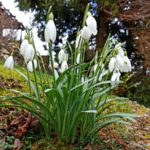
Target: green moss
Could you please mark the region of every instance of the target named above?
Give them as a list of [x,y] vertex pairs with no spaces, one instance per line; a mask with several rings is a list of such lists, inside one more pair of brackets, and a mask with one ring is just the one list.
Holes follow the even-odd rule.
[[[4,68],[2,62],[0,62],[0,96],[11,96],[15,94],[12,92],[12,88],[14,90],[18,90],[24,92],[29,92],[29,85],[27,81],[26,82],[25,78],[20,75],[16,70],[19,70],[17,71],[21,72],[27,76],[27,70],[22,67],[18,66],[14,67],[17,69],[11,70]],[[51,76],[47,74],[43,74],[44,79],[46,79],[41,83],[45,86],[50,86],[45,84],[48,84],[45,82],[43,82],[49,80],[49,84],[51,84]],[[41,82],[40,75],[40,71],[36,71],[36,75],[37,81],[39,84],[40,86]],[[30,81],[31,79],[34,83],[34,75],[33,73],[29,73]]]
[[[10,70],[3,67],[3,65],[0,65],[0,96],[7,96],[9,95],[10,96],[15,94],[10,90],[13,89],[18,90],[26,92],[30,90],[29,89],[27,83],[24,78],[19,75],[15,70]],[[25,72],[24,70],[23,72]]]

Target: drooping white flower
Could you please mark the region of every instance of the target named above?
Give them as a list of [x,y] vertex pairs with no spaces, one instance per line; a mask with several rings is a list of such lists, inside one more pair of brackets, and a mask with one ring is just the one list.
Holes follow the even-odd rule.
[[59,62],[60,63],[64,61],[68,61],[68,55],[69,54],[65,53],[64,49],[61,49],[58,54],[58,58]]
[[124,61],[122,69],[122,72],[131,72],[132,67],[131,64],[131,63],[128,57],[126,56],[124,56]]
[[4,67],[8,69],[13,69],[14,67],[14,61],[13,56],[9,56],[6,60],[4,64]]
[[69,68],[68,67],[67,61],[64,60],[61,65],[61,67],[59,71],[62,73]]
[[89,28],[86,26],[85,25],[81,31],[81,37],[88,42],[91,36],[91,32]]
[[31,60],[33,60],[35,52],[33,47],[32,44],[29,44],[26,50],[24,51],[23,56],[25,60],[25,62],[27,62]]
[[[28,71],[33,72],[33,70],[37,68],[37,60],[35,58],[32,63],[31,59],[27,64],[27,67]],[[33,66],[34,64],[34,68]]]
[[77,56],[76,63],[79,64],[80,62],[80,58],[81,54],[79,52]]
[[111,72],[115,69],[116,61],[115,57],[113,57],[110,59],[109,66],[109,71]]
[[47,24],[46,25],[44,33],[46,43],[47,41],[48,43],[50,39],[52,42],[55,42],[56,38],[56,35],[57,33],[55,24],[53,20],[49,20]]
[[113,72],[111,79],[112,85],[117,84],[115,83],[119,82],[120,78],[120,74],[121,75],[119,71],[115,72]]
[[28,46],[29,45],[28,40],[24,39],[21,44],[20,47],[20,51],[21,55],[23,55]]
[[88,27],[93,35],[96,35],[97,33],[97,23],[94,17],[90,15],[89,15],[86,20],[87,27]]

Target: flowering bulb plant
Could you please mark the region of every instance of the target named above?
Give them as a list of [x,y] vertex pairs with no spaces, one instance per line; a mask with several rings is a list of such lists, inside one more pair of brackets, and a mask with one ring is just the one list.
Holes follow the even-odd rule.
[[[61,49],[57,57],[52,49],[52,44],[55,42],[57,33],[53,14],[49,12],[49,19],[46,25],[45,32],[45,40],[48,44],[49,48],[49,65],[51,70],[52,78],[45,72],[45,69],[41,69],[41,61],[43,62],[36,51],[32,38],[32,34],[28,33],[27,37],[23,41],[20,48],[20,52],[24,58],[27,65],[27,70],[34,73],[34,80],[18,71],[28,82],[31,92],[27,93],[16,91],[21,96],[15,97],[2,98],[3,101],[10,100],[16,105],[29,111],[39,119],[46,137],[51,137],[53,131],[57,135],[57,139],[66,143],[83,142],[93,139],[100,129],[112,123],[127,123],[121,118],[126,118],[129,120],[133,120],[134,115],[119,113],[105,114],[102,112],[108,108],[112,101],[123,99],[124,98],[110,98],[109,93],[110,90],[117,86],[120,81],[121,72],[127,72],[131,71],[131,64],[126,54],[126,51],[122,48],[122,44],[112,38],[108,37],[100,56],[96,53],[95,57],[90,62],[86,63],[84,61],[86,51],[89,45],[88,43],[92,35],[97,35],[97,24],[95,19],[88,10],[90,5],[88,5],[85,12],[82,29],[78,31],[74,48],[68,41],[67,45],[71,51],[71,62],[68,64],[68,59],[69,55],[65,48],[61,48]],[[36,69],[38,69],[38,75],[40,79],[38,82],[37,78]],[[58,56],[58,63],[55,61]]]

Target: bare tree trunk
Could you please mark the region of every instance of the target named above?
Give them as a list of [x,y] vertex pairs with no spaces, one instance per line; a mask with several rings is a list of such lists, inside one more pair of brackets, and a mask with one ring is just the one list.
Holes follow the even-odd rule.
[[99,14],[98,23],[98,27],[97,42],[96,40],[97,45],[97,49],[99,53],[100,53],[104,45],[108,34],[107,31],[108,17],[109,16],[105,15],[107,14],[101,11]]

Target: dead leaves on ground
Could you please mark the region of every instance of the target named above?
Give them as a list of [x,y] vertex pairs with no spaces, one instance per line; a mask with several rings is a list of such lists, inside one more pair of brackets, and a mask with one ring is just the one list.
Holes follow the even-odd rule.
[[7,136],[14,136],[15,138],[14,142],[14,146],[13,150],[20,150],[22,146],[22,140],[21,142],[22,137],[26,134],[29,129],[39,126],[39,122],[28,112],[24,110],[20,111],[19,111],[14,108],[4,108],[0,109],[0,133],[1,131],[0,138],[0,142],[2,142],[4,143]]

